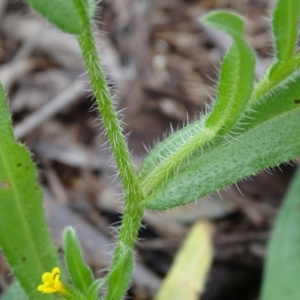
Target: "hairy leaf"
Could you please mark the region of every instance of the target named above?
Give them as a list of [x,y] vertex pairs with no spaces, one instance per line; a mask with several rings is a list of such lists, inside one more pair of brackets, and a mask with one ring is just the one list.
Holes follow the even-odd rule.
[[[145,160],[139,174],[139,178],[143,189],[144,195],[149,195],[158,186],[169,177],[173,175],[176,168],[189,159],[192,154],[217,135],[225,135],[234,125],[244,110],[247,103],[251,96],[253,86],[255,61],[253,52],[244,39],[244,24],[242,19],[234,14],[222,11],[218,11],[208,15],[202,20],[207,24],[215,28],[222,28],[227,32],[232,35],[234,42],[226,55],[222,64],[217,99],[211,113],[206,116],[203,130],[199,129],[203,122],[197,122],[195,126],[189,127],[189,131],[183,129],[184,134],[175,139],[171,137],[168,142],[158,146],[159,150],[150,155]],[[169,143],[171,139],[175,143]]]
[[203,23],[211,27],[224,30],[233,37],[234,43],[227,53],[223,60],[219,79],[216,102],[205,124],[205,128],[216,129],[218,130],[218,135],[225,135],[234,125],[243,112],[251,96],[253,87],[254,77],[255,55],[244,39],[244,21],[238,16],[229,12],[223,11],[216,11],[205,16],[202,20]]
[[90,286],[88,291],[87,294],[87,299],[89,300],[93,300],[98,299],[99,292],[103,285],[106,283],[107,279],[105,276],[104,278],[100,278],[94,281],[92,285]]
[[59,262],[56,250],[50,239],[49,233],[46,224],[42,204],[42,192],[38,184],[36,177],[36,170],[35,166],[31,160],[28,152],[24,146],[14,141],[13,134],[8,106],[2,86],[0,85],[0,164],[0,245],[14,274],[17,278],[30,299],[51,299],[52,296],[46,297],[37,291],[37,287],[41,282],[41,277],[44,272],[51,270],[54,266],[58,266]]
[[80,245],[78,238],[74,229],[68,226],[64,232],[63,236],[64,246],[65,260],[72,282],[77,289],[81,291],[85,296],[89,288],[93,282],[93,275],[91,270],[88,265],[84,261]]
[[230,135],[223,138],[216,138],[210,144],[203,148],[187,163],[179,169],[177,174],[171,177],[163,183],[149,196],[145,200],[147,208],[158,210],[162,210],[192,202],[221,188],[269,167],[274,166],[294,158],[300,155],[300,128],[299,124],[300,114],[300,92],[299,88],[300,80],[299,72],[294,77],[278,86],[274,91],[253,105],[239,122],[239,126],[233,129]]
[[299,209],[300,203],[300,168],[298,168],[291,185],[285,198],[276,221],[274,229],[269,243],[263,285],[262,296],[261,300],[280,300],[285,299],[294,300],[298,300],[300,295],[298,283],[298,280],[300,276],[300,262],[299,258],[300,238],[300,213]]
[[300,0],[278,0],[276,7],[274,10],[272,23],[275,42],[276,52],[276,57],[278,62],[282,62],[287,61],[292,58],[295,50],[298,34],[298,23],[300,11]]
[[125,246],[124,246],[118,254],[118,257],[115,264],[113,264],[113,268],[110,273],[112,273],[108,277],[108,290],[104,300],[117,300],[122,299],[128,288],[127,284],[130,280],[133,268],[134,260],[133,253],[131,249]]
[[169,136],[157,144],[150,152],[145,158],[142,165],[139,170],[138,174],[139,180],[145,180],[146,176],[164,160],[181,147],[191,138],[198,134],[203,127],[204,122],[207,116],[202,116],[201,118],[193,123],[188,124],[184,127],[174,132]]
[[44,0],[26,0],[30,6],[38,12],[49,21],[51,22],[64,31],[73,34],[80,34],[82,30],[82,23],[79,15],[74,5],[73,0],[50,0],[52,1]]
[[298,25],[300,10],[300,0],[291,0],[287,1],[283,0],[278,0],[275,10],[274,10],[272,23],[275,42],[276,60],[274,63],[266,73],[265,77],[262,81],[259,86],[264,85],[264,83],[267,87],[277,82],[280,82],[286,73],[291,74],[292,71],[299,67],[299,60],[294,54],[298,36]]

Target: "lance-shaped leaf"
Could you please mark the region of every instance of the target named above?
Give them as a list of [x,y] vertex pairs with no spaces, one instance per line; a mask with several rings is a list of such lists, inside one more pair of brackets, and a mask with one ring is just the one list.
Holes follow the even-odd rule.
[[275,43],[276,57],[278,62],[283,62],[287,61],[292,58],[294,53],[298,36],[298,25],[300,10],[300,0],[278,0],[275,8],[273,14],[272,24]]
[[194,125],[182,130],[173,137],[169,137],[166,142],[162,142],[145,160],[139,174],[144,195],[148,195],[168,177],[173,175],[177,168],[183,163],[190,158],[190,156],[217,135],[225,135],[234,125],[242,114],[246,105],[250,98],[253,86],[255,61],[253,52],[244,39],[244,24],[241,18],[231,13],[219,11],[206,16],[203,22],[215,28],[221,28],[232,36],[234,41],[226,55],[222,64],[218,89],[218,96],[211,113],[205,117],[206,121],[202,130],[203,121],[196,122],[194,127]]
[[46,19],[51,22],[59,28],[64,31],[73,34],[80,34],[82,30],[82,23],[79,15],[74,5],[73,0],[50,0],[52,1],[46,0],[26,0],[30,6],[42,15]]
[[241,179],[254,174],[266,168],[274,166],[300,156],[300,103],[300,92],[299,88],[300,78],[299,72],[293,78],[274,89],[274,94],[270,94],[250,108],[248,112],[241,121],[238,129],[233,129],[235,136],[228,135],[224,138],[219,137],[196,154],[183,166],[179,169],[176,175],[170,176],[168,180],[164,182],[149,196],[145,200],[146,207],[150,209],[162,210],[189,203],[218,190]]
[[300,66],[300,58],[299,53],[294,55],[298,37],[298,28],[300,9],[300,0],[278,0],[273,13],[272,25],[275,44],[276,59],[274,63],[266,72],[264,76],[256,86],[252,96],[252,101],[256,100],[269,91],[287,77],[297,70]]
[[218,130],[218,135],[224,135],[232,128],[243,113],[248,102],[251,96],[254,80],[254,75],[255,57],[253,52],[244,39],[244,23],[242,19],[236,15],[225,11],[216,11],[205,16],[202,20],[203,23],[213,28],[224,30],[231,35],[234,41],[233,44],[227,53],[223,61],[219,80],[216,101],[210,114],[205,123],[205,127],[214,130],[216,127]]
[[[46,299],[37,289],[38,285],[41,284],[41,277],[43,273],[50,270],[55,266],[59,266],[59,262],[55,247],[51,242],[44,215],[42,204],[42,192],[37,181],[35,166],[31,160],[28,152],[24,146],[14,141],[10,115],[2,86],[0,85],[0,180],[0,245],[13,272],[30,299]],[[50,300],[53,296],[46,298]]]
[[291,185],[286,195],[278,216],[275,225],[269,244],[263,283],[262,300],[279,300],[284,299],[295,300],[299,299],[300,292],[299,291],[298,279],[300,276],[300,261],[299,257],[300,239],[300,220],[299,216],[300,194],[300,168],[298,168]]
[[63,236],[64,246],[65,259],[66,265],[72,281],[75,287],[85,295],[87,294],[89,288],[93,282],[93,275],[91,270],[87,264],[85,263],[78,238],[74,229],[70,227],[67,227],[64,232]]
[[116,259],[116,263],[113,263],[114,268],[110,271],[110,275],[108,277],[108,290],[104,300],[120,300],[126,292],[128,288],[127,283],[131,277],[132,272],[134,263],[134,259],[133,252],[130,248],[124,245],[120,250]]
[[93,300],[98,299],[99,292],[103,285],[106,283],[107,279],[105,276],[104,278],[100,278],[94,281],[90,287],[89,288],[87,294],[87,299],[89,300]]
[[267,87],[275,84],[281,81],[287,73],[288,75],[295,71],[299,66],[299,57],[294,56],[295,49],[298,37],[298,24],[300,12],[300,0],[279,0],[278,1],[273,13],[272,25],[273,29],[273,33],[275,41],[276,61],[266,73],[264,80],[258,86],[260,89],[263,84]]

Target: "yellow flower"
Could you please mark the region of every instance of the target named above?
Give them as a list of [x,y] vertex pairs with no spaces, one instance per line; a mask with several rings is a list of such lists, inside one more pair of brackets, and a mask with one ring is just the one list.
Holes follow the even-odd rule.
[[56,268],[53,268],[52,272],[45,272],[42,276],[42,280],[43,284],[38,286],[37,290],[43,293],[53,293],[57,292],[61,293],[65,293],[67,292],[61,281],[59,280],[60,276],[60,270],[58,267],[54,267]]

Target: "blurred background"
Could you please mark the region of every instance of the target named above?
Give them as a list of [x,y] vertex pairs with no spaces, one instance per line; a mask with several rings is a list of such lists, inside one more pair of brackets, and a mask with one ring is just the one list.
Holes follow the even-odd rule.
[[[46,215],[56,246],[61,249],[61,232],[66,225],[74,225],[79,235],[87,261],[99,277],[109,264],[115,236],[114,226],[119,223],[122,206],[122,191],[106,141],[85,73],[76,40],[55,28],[29,9],[23,2],[14,0],[0,0],[0,80],[8,93],[15,129],[16,138],[24,143],[30,150],[39,170],[39,178],[44,190]],[[173,128],[181,127],[185,123],[200,117],[213,97],[221,59],[231,41],[228,35],[203,27],[198,19],[211,10],[226,9],[240,13],[247,21],[247,36],[257,55],[257,78],[261,76],[272,58],[272,48],[269,15],[276,0],[103,0],[97,4],[96,22],[98,46],[118,109],[122,111],[125,132],[130,134],[127,139],[137,171],[146,153],[144,145],[150,148]],[[136,247],[137,263],[128,299],[154,299],[156,294],[192,224],[200,220],[210,220],[214,228],[213,243],[214,247],[212,267],[208,275],[204,291],[198,298],[204,300],[238,299],[245,300],[258,299],[266,250],[266,245],[273,221],[294,170],[293,165],[285,165],[243,181],[215,195],[202,199],[195,204],[160,213],[147,212],[144,219],[139,242]],[[4,259],[0,257],[0,290],[5,290],[12,279]]]

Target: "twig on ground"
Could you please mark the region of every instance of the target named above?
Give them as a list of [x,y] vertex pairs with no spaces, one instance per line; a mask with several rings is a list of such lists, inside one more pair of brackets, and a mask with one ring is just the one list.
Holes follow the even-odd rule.
[[22,138],[36,128],[46,120],[64,108],[69,106],[73,102],[77,101],[84,96],[87,95],[87,84],[80,80],[76,80],[65,90],[59,95],[53,99],[41,108],[34,112],[23,121],[16,125],[14,129],[16,139],[20,139]]

